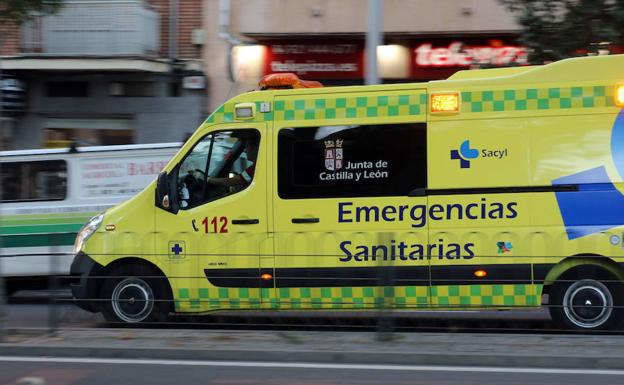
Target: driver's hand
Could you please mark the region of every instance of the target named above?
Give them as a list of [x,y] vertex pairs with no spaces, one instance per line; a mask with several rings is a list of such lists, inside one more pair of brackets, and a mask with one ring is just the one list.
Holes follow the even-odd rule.
[[196,169],[194,170],[189,170],[188,172],[194,179],[198,180],[202,180],[203,178],[203,174],[201,171],[201,170]]

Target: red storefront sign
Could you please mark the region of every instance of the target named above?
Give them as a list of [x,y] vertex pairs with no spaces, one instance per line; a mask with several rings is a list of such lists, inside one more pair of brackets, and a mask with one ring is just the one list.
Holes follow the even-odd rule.
[[466,41],[454,40],[423,41],[415,44],[412,54],[411,67],[412,65],[411,77],[417,79],[439,79],[448,77],[458,70],[479,66],[488,68],[527,64],[527,48],[519,45],[508,43],[498,39],[488,40],[470,40]]
[[305,79],[360,79],[364,77],[364,42],[350,42],[346,43],[338,42],[317,42],[306,44],[302,44],[286,42],[275,42],[267,45],[267,51],[264,74],[284,72],[293,72]]

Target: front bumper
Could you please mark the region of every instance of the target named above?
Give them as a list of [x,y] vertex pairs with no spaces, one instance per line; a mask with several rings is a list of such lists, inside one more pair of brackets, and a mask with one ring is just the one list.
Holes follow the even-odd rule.
[[99,308],[98,304],[99,300],[99,282],[103,276],[103,267],[86,254],[81,251],[75,256],[70,269],[71,282],[70,285],[75,304],[82,309],[91,312],[98,312]]

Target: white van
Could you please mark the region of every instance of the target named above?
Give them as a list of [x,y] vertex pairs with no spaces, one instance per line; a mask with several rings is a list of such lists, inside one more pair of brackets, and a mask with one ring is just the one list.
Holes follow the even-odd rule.
[[72,248],[76,234],[92,216],[137,194],[154,179],[180,147],[182,143],[163,143],[159,144],[126,145],[10,151],[0,152],[0,246],[2,250],[0,273],[7,278],[7,289],[9,293],[22,289],[34,289],[45,288],[51,275],[67,277],[72,259]]

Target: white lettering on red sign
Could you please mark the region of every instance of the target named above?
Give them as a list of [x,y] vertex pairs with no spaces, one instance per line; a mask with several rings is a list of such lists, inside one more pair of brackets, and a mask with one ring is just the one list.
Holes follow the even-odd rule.
[[271,72],[295,72],[299,73],[316,72],[354,72],[358,71],[358,67],[357,63],[309,63],[297,63],[293,61],[287,60],[283,62],[275,60],[270,62],[270,66]]
[[271,46],[271,50],[276,54],[339,54],[353,54],[358,52],[358,46],[354,44],[314,44],[310,45],[298,44],[275,44]]
[[419,46],[415,49],[415,62],[417,66],[426,67],[454,67],[461,66],[465,67],[475,64],[482,64],[503,66],[513,64],[527,64],[527,50],[525,47],[505,45],[506,46],[468,46],[464,45],[460,42],[453,42],[447,47],[433,48],[431,43],[426,43]]

